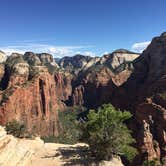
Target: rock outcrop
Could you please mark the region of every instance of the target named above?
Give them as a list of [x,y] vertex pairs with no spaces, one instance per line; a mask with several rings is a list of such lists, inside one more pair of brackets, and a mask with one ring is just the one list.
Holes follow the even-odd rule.
[[139,55],[139,54],[132,52],[129,51],[124,49],[118,49],[120,50],[115,50],[113,53],[104,55],[100,60],[99,63],[102,64],[106,65],[107,66],[112,69],[115,69],[122,65],[128,65],[126,64],[133,61],[140,56]]
[[60,67],[68,71],[73,73],[74,74],[78,74],[85,66],[92,58],[93,57],[80,55],[76,55],[72,57],[65,57],[59,60],[59,63],[58,63]]
[[87,158],[87,146],[88,145],[79,143],[81,144],[70,145],[60,144],[50,143],[46,143],[38,137],[37,137],[33,139],[24,139],[26,138],[20,139],[16,138],[11,135],[7,135],[5,130],[0,125],[0,165],[3,166],[35,166],[39,164],[42,166],[50,166],[57,165],[55,166],[68,165],[86,165],[93,166],[97,165],[104,166],[123,166],[123,165],[120,158],[118,157],[114,158],[110,161],[103,161],[99,163],[92,157]]
[[166,37],[164,32],[160,37],[154,38],[151,43],[148,47],[136,61],[134,64],[135,69],[130,78],[123,88],[126,89],[126,93],[129,93],[125,96],[129,96],[129,99],[132,98],[132,109],[135,114],[135,118],[137,122],[137,126],[135,130],[136,136],[140,151],[142,155],[140,161],[142,158],[151,160],[157,157],[161,161],[165,159],[166,155],[166,100],[165,96],[166,92],[166,65],[165,67],[166,61]]
[[24,142],[17,139],[11,135],[7,135],[5,130],[0,125],[0,165],[3,166],[26,166],[30,165],[31,161],[32,153],[33,155],[33,150],[24,143]]
[[5,62],[7,58],[6,54],[2,51],[0,51],[0,63],[4,63]]
[[117,87],[125,83],[130,76],[133,70],[133,66],[132,64],[134,60],[138,57],[139,57],[139,54],[133,53],[126,50],[117,50],[112,53],[113,54],[104,55],[103,57],[99,58],[92,58],[84,67],[79,74],[76,80],[73,85],[72,104],[75,105],[83,105],[89,108],[95,108],[101,105],[101,104],[110,102],[116,96],[114,96],[116,92]]
[[[53,59],[50,55],[42,54],[37,55],[33,53],[25,53],[25,55],[17,54],[16,53],[9,56],[5,64],[5,69],[3,77],[1,81],[1,86],[2,90],[0,93],[0,124],[4,125],[8,122],[14,120],[14,119],[23,123],[26,125],[27,130],[30,134],[51,135],[58,135],[58,110],[63,110],[65,107],[65,102],[71,94],[71,85],[70,74],[68,74],[68,79],[64,72],[58,72],[53,69],[51,73],[49,72],[50,68],[46,65],[52,65]],[[42,60],[40,61],[41,56]]]

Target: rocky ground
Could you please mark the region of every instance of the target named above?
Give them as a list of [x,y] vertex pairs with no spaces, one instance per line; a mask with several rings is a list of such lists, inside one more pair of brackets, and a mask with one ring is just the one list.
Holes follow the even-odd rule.
[[90,155],[86,145],[81,143],[73,145],[58,144],[52,143],[45,143],[38,137],[33,140],[27,139],[20,139],[16,138],[11,135],[7,135],[5,130],[1,127],[0,128],[0,166],[38,166],[36,165],[45,166],[59,166],[63,165],[70,166],[76,165],[89,166],[94,166],[98,165],[105,166],[123,166],[119,158],[114,158],[110,161],[109,162],[103,161],[99,163]]

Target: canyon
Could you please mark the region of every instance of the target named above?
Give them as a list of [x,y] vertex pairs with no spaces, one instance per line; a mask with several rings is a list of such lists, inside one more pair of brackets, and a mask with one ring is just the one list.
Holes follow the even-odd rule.
[[14,119],[25,124],[29,133],[44,136],[52,135],[54,136],[58,135],[58,130],[59,126],[58,119],[58,112],[74,106],[83,106],[89,109],[97,107],[105,103],[111,103],[117,108],[130,111],[133,115],[132,119],[127,123],[137,141],[136,146],[139,150],[139,154],[136,158],[134,163],[139,166],[142,161],[157,159],[161,161],[166,161],[166,33],[162,33],[160,37],[155,37],[147,48],[142,54],[134,53],[124,49],[120,49],[101,57],[93,57],[80,55],[76,55],[72,57],[65,57],[57,61],[53,59],[52,55],[46,53],[38,54],[31,52],[26,52],[24,55],[15,53],[7,57],[4,52],[0,52],[0,125],[5,125]]

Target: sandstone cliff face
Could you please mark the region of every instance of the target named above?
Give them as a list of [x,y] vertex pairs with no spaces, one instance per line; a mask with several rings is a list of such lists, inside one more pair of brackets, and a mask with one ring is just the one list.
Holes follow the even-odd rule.
[[81,80],[81,84],[80,84],[74,88],[72,97],[73,101],[73,105],[83,105],[89,108],[95,108],[102,104],[102,103],[106,103],[109,102],[113,92],[115,88],[115,86],[112,80],[111,79],[114,75],[110,69],[108,68],[102,67],[101,69],[97,68],[96,70],[86,71],[88,72],[83,74],[86,74],[82,76]]
[[56,135],[57,133],[57,127],[58,108],[60,111],[63,107],[63,104],[58,101],[58,99],[56,95],[54,77],[46,73],[39,76],[30,82],[17,87],[11,87],[12,92],[11,93],[13,94],[9,94],[7,101],[2,103],[2,105],[0,108],[1,115],[0,118],[0,123],[4,125],[8,122],[13,120],[14,119],[21,121],[25,124],[28,130],[28,132],[33,133],[37,133],[43,135],[50,135],[48,134]]
[[60,67],[74,74],[78,74],[86,65],[92,58],[92,57],[80,55],[76,55],[72,57],[65,57],[59,60],[59,63],[58,63]]
[[133,61],[134,60],[139,57],[139,54],[131,52],[127,50],[123,49],[118,49],[120,50],[115,50],[113,53],[105,55],[102,57],[101,58],[99,63],[102,64],[103,64],[113,69],[115,69],[121,65],[124,64],[126,64]]
[[165,149],[166,141],[166,106],[166,100],[165,96],[166,92],[166,65],[165,67],[166,59],[166,37],[162,35],[153,39],[151,43],[148,47],[142,54],[139,58],[137,58],[133,64],[134,70],[127,82],[118,88],[116,96],[119,100],[117,105],[123,109],[127,109],[132,111],[134,115],[134,120],[131,125],[135,133],[137,140],[137,144],[141,154],[137,160],[137,165],[141,164],[141,161],[147,159],[151,160],[157,158],[160,160],[164,160],[166,153]]
[[[0,124],[6,125],[6,123],[15,119],[24,123],[29,133],[35,134],[46,135],[58,135],[58,111],[62,110],[66,107],[64,101],[67,100],[71,92],[71,88],[70,77],[67,78],[63,73],[57,72],[50,74],[48,70],[47,66],[40,64],[38,60],[38,56],[32,53],[28,54],[33,57],[31,62],[27,54],[23,55],[17,54],[12,54],[7,60],[5,67],[5,72],[1,82],[2,88],[3,89],[0,93],[1,104],[0,107]],[[44,57],[44,63],[53,63],[50,57],[45,59],[45,54]]]
[[84,67],[77,77],[76,80],[73,85],[72,104],[75,105],[83,105],[89,108],[95,108],[99,106],[104,103],[107,103],[111,101],[115,98],[117,88],[127,81],[127,80],[130,76],[133,70],[132,61],[136,59],[139,55],[140,54],[133,53],[126,50],[118,50],[110,54],[102,56],[104,57],[98,58],[94,58],[89,61]]

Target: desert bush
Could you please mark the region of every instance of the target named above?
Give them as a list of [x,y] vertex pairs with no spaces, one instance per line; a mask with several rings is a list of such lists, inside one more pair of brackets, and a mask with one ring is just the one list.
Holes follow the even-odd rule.
[[142,165],[143,166],[162,166],[160,162],[157,158],[153,158],[155,159],[149,161],[147,160],[144,161]]
[[62,143],[68,144],[72,144],[77,143],[80,137],[80,131],[78,126],[79,122],[77,119],[78,115],[78,112],[76,111],[70,111],[66,110],[68,111],[59,112],[59,123],[60,121],[59,128],[59,134],[57,138],[56,137],[57,142]]
[[132,146],[131,145],[136,141],[131,137],[131,132],[127,127],[124,122],[124,121],[129,119],[132,115],[129,112],[125,111],[123,112],[119,110],[117,110],[110,104],[105,104],[97,110],[90,110],[88,116],[87,114],[88,119],[85,123],[81,125],[82,134],[82,138],[81,140],[88,144],[91,150],[95,155],[98,159],[102,159],[109,160],[115,155],[125,156],[130,162],[133,158],[134,158],[137,153],[137,150]]
[[45,65],[47,68],[50,74],[53,74],[58,71],[58,68],[56,66],[49,64],[51,63],[46,63]]
[[25,125],[15,120],[12,121],[7,123],[6,126],[6,130],[8,134],[11,134],[15,136],[16,137],[20,137],[18,138],[24,137],[25,131],[26,133],[26,129]]
[[45,136],[41,137],[42,141],[43,139],[45,143],[53,143],[57,142],[57,140],[55,136]]

